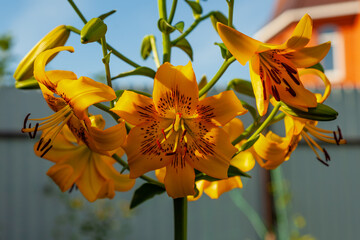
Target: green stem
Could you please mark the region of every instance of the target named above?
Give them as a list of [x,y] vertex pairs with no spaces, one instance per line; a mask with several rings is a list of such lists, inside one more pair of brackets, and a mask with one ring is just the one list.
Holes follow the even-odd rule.
[[[101,42],[103,55],[103,61],[105,68],[106,75],[107,85],[112,88],[111,74],[110,71],[109,60],[111,59],[106,59],[111,57],[106,55],[108,55],[107,51],[107,47],[106,40],[105,36],[101,38]],[[114,100],[110,101],[110,107],[113,108],[114,106]]]
[[87,21],[84,16],[76,5],[73,1],[74,0],[68,0],[68,1],[77,14],[83,22],[85,25],[87,22]]
[[206,93],[213,87],[223,74],[230,65],[231,63],[235,61],[235,58],[233,57],[230,58],[224,61],[222,65],[218,71],[210,81],[210,82],[205,85],[199,92],[199,97],[203,96]]
[[94,106],[106,112],[112,116],[117,123],[118,121],[118,120],[120,117],[116,114],[114,112],[110,111],[110,107],[109,107],[105,105],[100,103],[96,103],[95,105],[94,103]]
[[171,43],[172,46],[176,44],[178,42],[184,38],[190,33],[191,33],[194,28],[202,21],[206,19],[212,15],[214,13],[212,12],[209,13],[201,17],[196,19],[188,29],[181,34],[178,38],[174,39]]
[[270,170],[273,193],[274,202],[276,218],[277,232],[277,236],[279,240],[282,240],[289,239],[289,233],[288,231],[289,227],[287,214],[286,207],[285,197],[286,193],[284,187],[282,174],[281,170],[281,166],[273,170]]
[[177,198],[173,199],[174,211],[174,222],[175,226],[174,237],[175,240],[186,240],[187,238],[187,199],[188,198],[185,197],[181,198]]
[[[162,31],[163,47],[163,63],[168,62],[170,62],[171,56],[171,45],[169,33],[163,32]],[[166,0],[158,0],[159,16],[160,18],[167,19],[166,4]]]
[[159,68],[160,66],[160,62],[157,49],[156,45],[155,38],[153,35],[150,39],[150,42],[151,46],[154,59],[156,67]]
[[[140,177],[140,178],[150,183],[155,184],[161,187],[165,188],[164,184],[157,181],[147,176],[143,175],[141,176]],[[112,156],[120,165],[124,167],[124,168],[129,170],[129,167],[127,163],[120,157],[116,154],[113,154]]]
[[[252,137],[248,138],[247,142],[249,142],[253,140],[269,125],[277,113],[281,105],[279,102],[273,109],[269,116],[266,119],[259,127],[251,136]],[[234,144],[234,145],[241,141],[243,138],[242,139],[239,137],[243,136],[241,135],[231,143]],[[240,153],[241,151],[241,149],[233,156],[233,157]],[[251,128],[256,127],[255,125],[251,125],[249,127],[251,126]]]
[[[106,44],[107,48],[107,50],[112,51],[113,56],[114,55],[128,64],[134,67],[135,68],[140,67],[140,65],[134,62],[123,55],[115,49],[109,44]],[[78,29],[72,26],[67,25],[66,28],[75,33],[80,35],[81,31]],[[97,42],[101,44],[101,41],[97,41]]]
[[166,21],[170,24],[170,26],[173,20],[177,4],[177,0],[173,0],[172,6],[171,9],[168,20]]
[[228,2],[227,0],[229,10],[228,13],[228,25],[229,27],[233,27],[233,14],[234,0],[229,0]]
[[230,196],[235,205],[244,213],[252,225],[259,237],[259,239],[264,239],[267,232],[267,229],[264,223],[258,214],[246,200],[239,191],[230,191]]

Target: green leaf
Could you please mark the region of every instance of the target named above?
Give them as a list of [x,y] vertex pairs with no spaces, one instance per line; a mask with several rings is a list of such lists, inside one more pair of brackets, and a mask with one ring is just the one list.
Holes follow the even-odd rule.
[[98,17],[99,18],[103,20],[109,16],[115,13],[116,11],[117,10],[112,10],[108,12],[103,14]]
[[[241,176],[250,178],[252,177],[239,169],[231,165],[230,165],[228,169],[228,177]],[[218,179],[205,174],[197,170],[195,170],[196,176],[195,181],[203,180],[210,181],[210,182],[222,180],[223,179]]]
[[324,73],[325,69],[324,71],[324,68],[321,63],[318,63],[310,67],[307,68],[313,68],[318,70]]
[[245,177],[251,178],[251,176],[237,168],[237,167],[230,165],[228,171],[228,177],[240,176]]
[[201,5],[198,2],[186,0],[184,1],[191,7],[194,14],[195,15],[203,14],[202,13],[202,9]]
[[156,72],[150,68],[142,66],[140,67],[138,67],[133,70],[126,72],[121,73],[116,76],[110,79],[113,80],[119,78],[120,78],[133,75],[139,75],[146,76],[154,79]]
[[149,57],[152,51],[151,42],[151,38],[155,36],[151,35],[147,35],[143,38],[142,42],[141,47],[140,53],[141,51],[141,57],[145,60]]
[[184,26],[184,22],[182,21],[179,22],[174,25],[174,27],[181,33],[183,33]]
[[158,27],[161,32],[170,33],[171,33],[177,29],[178,28],[176,28],[168,23],[164,18],[160,18],[158,21]]
[[191,60],[192,62],[193,60],[193,51],[191,46],[188,41],[184,38],[183,38],[174,45],[173,46],[177,47],[184,51],[187,54]]
[[149,183],[146,183],[142,185],[135,191],[130,204],[130,209],[132,209],[136,207],[142,203],[152,198],[156,195],[163,194],[161,193],[165,192],[165,189],[157,185]]
[[231,57],[231,53],[230,53],[225,45],[226,44],[220,43],[214,43],[214,44],[219,46],[221,51],[221,54],[224,59],[226,59],[230,57]]
[[237,92],[241,94],[243,94],[251,97],[255,97],[254,94],[251,82],[246,80],[240,79],[232,79],[228,84],[227,90],[228,89],[233,89]]
[[320,121],[328,121],[335,120],[339,113],[332,108],[324,104],[318,103],[316,108],[308,108],[308,112],[305,112],[290,106],[282,102],[281,103],[281,110],[285,112],[290,115],[297,117],[313,120]]
[[110,60],[110,56],[112,52],[112,49],[111,51],[107,53],[107,54],[103,59],[102,57],[102,62],[105,64],[109,64]]
[[215,11],[210,17],[212,24],[216,31],[217,31],[217,24],[218,22],[222,23],[226,25],[228,24],[228,19],[225,15],[218,11]]
[[207,78],[206,75],[203,75],[198,85],[198,89],[200,90],[204,87],[205,87],[208,81],[207,82]]
[[249,140],[246,142],[240,147],[239,152],[242,151],[244,151],[248,149],[253,146],[258,139],[259,139],[260,135],[257,135],[254,139],[250,140]]
[[116,97],[115,103],[116,102],[117,102],[124,92],[126,90],[117,90],[115,91]]

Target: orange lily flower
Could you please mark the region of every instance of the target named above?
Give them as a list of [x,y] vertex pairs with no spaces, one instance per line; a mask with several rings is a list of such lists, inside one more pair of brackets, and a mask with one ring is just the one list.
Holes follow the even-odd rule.
[[[243,186],[240,176],[236,176],[221,180],[211,182],[206,180],[200,180],[196,182],[196,187],[198,191],[195,196],[191,196],[191,195],[187,197],[188,201],[193,201],[198,200],[201,196],[204,191],[210,198],[214,199],[218,199],[222,194],[231,190],[235,188],[242,188]],[[250,149],[241,152],[230,160],[230,165],[234,166],[244,172],[250,171],[255,165],[255,160],[252,153]],[[228,133],[231,141],[235,140],[244,130],[243,122],[238,118],[234,118],[228,123],[223,127],[224,131]],[[155,171],[156,176],[160,182],[164,182],[164,180],[166,173],[166,168],[164,167]],[[244,143],[241,142],[235,146],[238,148]]]
[[[90,148],[83,142],[73,135],[68,126],[64,126],[61,131],[53,142],[53,148],[43,157],[55,163],[55,165],[50,168],[47,173],[59,187],[64,192],[70,189],[70,192],[75,185],[88,201],[92,202],[100,198],[113,198],[115,195],[115,191],[127,191],[131,189],[135,183],[135,179],[130,179],[128,174],[120,174],[113,166],[115,160],[109,156],[95,151]],[[101,134],[104,141],[109,142],[125,142],[126,130],[123,122],[113,127],[103,130],[101,126],[95,122],[104,122],[101,115],[90,117],[92,123],[91,127]],[[42,142],[38,142],[34,147],[35,152],[39,157],[43,154],[39,147]],[[124,152],[119,145],[112,151],[117,153],[121,156]],[[42,133],[46,135],[46,130]]]
[[[266,169],[273,169],[277,167],[285,161],[288,160],[292,152],[293,152],[301,138],[304,138],[307,143],[315,153],[318,160],[325,165],[328,166],[328,161],[330,161],[330,157],[326,150],[319,145],[311,136],[311,135],[321,141],[336,144],[344,144],[347,142],[343,138],[340,128],[338,127],[337,131],[332,131],[323,129],[316,127],[317,121],[286,115],[284,120],[286,133],[286,137],[281,137],[270,131],[265,136],[261,134],[260,137],[253,147],[256,154],[254,155],[260,166]],[[331,85],[324,73],[315,69],[304,69],[299,71],[299,75],[311,74],[316,75],[324,81],[325,85],[325,91],[323,95],[319,94],[316,94],[317,102],[322,104],[327,98],[331,91]],[[325,154],[325,162],[317,152],[316,148]]]
[[250,76],[256,99],[256,103],[259,114],[262,116],[266,114],[268,107],[270,96],[271,95],[278,101],[282,101],[291,106],[305,111],[309,108],[316,107],[317,103],[314,94],[304,88],[298,74],[298,68],[304,68],[312,66],[321,61],[326,55],[330,48],[330,42],[311,47],[305,47],[310,40],[312,32],[312,20],[309,15],[305,14],[299,22],[290,38],[285,43],[278,45],[263,43],[245,35],[221,23],[217,23],[218,32],[225,45],[237,60],[243,65],[250,60]]
[[131,178],[136,178],[149,171],[166,167],[165,185],[168,195],[174,198],[184,197],[188,195],[194,195],[195,175],[194,168],[213,177],[221,179],[227,178],[227,172],[232,155],[236,152],[236,148],[231,144],[228,136],[223,129],[217,127],[224,125],[236,116],[248,112],[242,106],[235,94],[231,90],[200,100],[198,96],[198,88],[192,66],[190,62],[185,66],[173,66],[169,63],[163,64],[157,71],[154,82],[153,99],[130,91],[125,91],[115,107],[111,110],[134,126],[130,131],[124,148],[127,154]]
[[[118,146],[119,142],[104,142],[102,137],[95,128],[91,127],[91,123],[87,113],[87,108],[95,103],[113,100],[116,96],[113,89],[104,84],[95,81],[87,77],[80,77],[79,80],[73,72],[57,70],[51,71],[45,71],[45,65],[51,57],[61,51],[66,50],[72,52],[75,50],[71,47],[58,47],[42,52],[36,59],[34,65],[34,76],[38,82],[42,91],[43,95],[49,106],[55,113],[48,117],[37,119],[29,119],[29,113],[25,119],[22,131],[28,133],[33,139],[38,131],[46,130],[46,134],[42,134],[38,147],[42,153],[40,156],[42,157],[52,148],[54,139],[65,125],[67,124],[75,136],[91,148],[91,149],[100,153],[108,154],[109,151],[114,149],[114,145]],[[28,121],[37,121],[36,125],[31,128],[31,123],[27,126]]]

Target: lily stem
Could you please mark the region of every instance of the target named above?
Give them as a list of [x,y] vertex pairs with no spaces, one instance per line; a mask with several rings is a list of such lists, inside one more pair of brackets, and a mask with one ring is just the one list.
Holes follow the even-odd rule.
[[86,19],[79,9],[76,5],[73,0],[68,0],[68,1],[74,10],[83,22],[85,25],[87,22],[87,20]]
[[190,33],[191,33],[194,28],[201,22],[211,16],[214,12],[209,12],[209,13],[203,16],[196,19],[189,28],[185,31],[178,37],[171,42],[171,45],[177,45],[175,44],[184,38]]
[[[165,32],[162,32],[163,46],[163,63],[168,62],[170,62],[171,56],[171,46],[170,37],[169,33]],[[160,18],[167,19],[166,4],[166,0],[158,0],[159,16]]]
[[172,6],[170,12],[169,17],[167,21],[171,26],[171,24],[172,23],[174,16],[177,5],[177,0],[173,0]]
[[174,222],[175,226],[174,237],[175,240],[186,240],[187,238],[187,199],[188,198],[185,197],[181,198],[177,198],[173,199],[174,211]]
[[[111,46],[112,45],[106,44],[107,51],[108,50],[113,52],[111,53],[123,61],[132,66],[135,68],[140,67],[140,65],[134,62],[123,55]],[[66,28],[75,33],[80,35],[81,31],[73,26],[67,25]],[[101,44],[101,41],[96,41],[100,44]]]
[[214,86],[226,70],[230,65],[231,63],[235,61],[235,58],[233,57],[230,58],[224,61],[222,65],[218,71],[215,75],[199,92],[199,97],[203,96],[206,93]]
[[229,27],[233,27],[233,14],[234,0],[229,0],[227,1],[229,9],[228,14],[228,25]]
[[[105,36],[101,38],[101,42],[103,55],[103,61],[105,68],[106,75],[107,85],[112,88],[112,83],[111,79],[110,66],[109,67],[110,56],[108,56],[107,50],[106,45],[107,47],[106,40]],[[114,106],[114,100],[110,101],[110,107],[113,108]]]

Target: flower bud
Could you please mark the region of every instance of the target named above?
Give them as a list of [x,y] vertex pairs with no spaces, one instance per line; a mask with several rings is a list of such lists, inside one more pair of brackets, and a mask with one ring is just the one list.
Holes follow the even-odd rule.
[[311,120],[320,121],[331,121],[336,119],[339,113],[330,107],[324,104],[320,103],[317,104],[317,107],[313,108],[308,108],[308,111],[302,111],[298,109],[285,104],[285,103],[281,102],[281,110],[286,113],[292,116]]
[[104,37],[107,31],[107,26],[103,21],[102,19],[98,18],[93,18],[85,24],[81,31],[81,43],[85,44],[88,43],[97,41]]
[[[69,36],[70,32],[65,25],[60,25],[51,31],[34,46],[21,61],[18,66],[13,76],[16,81],[21,81],[29,79],[33,76],[34,62],[38,55],[46,50],[54,48],[54,47],[63,46],[66,42]],[[51,61],[52,57],[51,59],[48,61]]]

